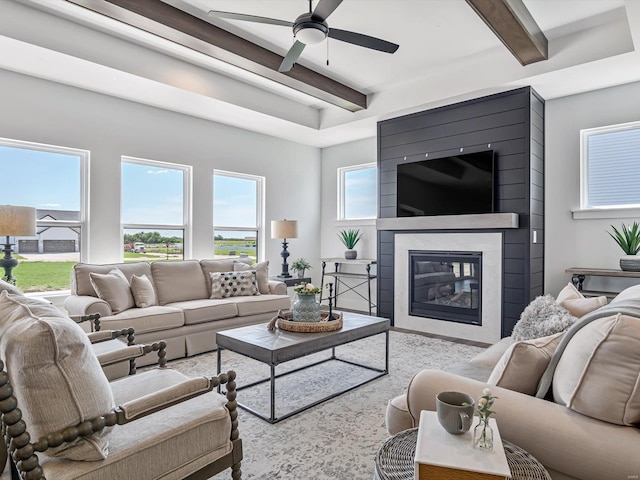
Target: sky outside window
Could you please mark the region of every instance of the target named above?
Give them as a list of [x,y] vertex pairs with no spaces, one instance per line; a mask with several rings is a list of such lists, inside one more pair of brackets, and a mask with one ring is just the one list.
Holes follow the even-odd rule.
[[183,170],[159,166],[122,162],[122,202],[121,207],[122,217],[121,221],[125,224],[149,224],[182,225],[184,221],[184,174]]
[[0,168],[5,172],[3,185],[0,195],[0,204],[7,204],[34,207],[38,209],[80,211],[80,184],[81,180],[80,169],[81,161],[79,156],[6,146],[0,146]]
[[375,218],[377,214],[377,167],[369,167],[360,169],[344,171],[344,215],[345,219]]
[[257,196],[257,181],[250,179],[216,174],[214,177],[214,225],[228,227],[257,227],[257,211],[258,207]]

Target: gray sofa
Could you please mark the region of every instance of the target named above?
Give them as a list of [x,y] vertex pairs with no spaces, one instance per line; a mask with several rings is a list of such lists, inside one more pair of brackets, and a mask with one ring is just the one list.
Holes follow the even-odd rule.
[[[163,339],[167,344],[167,359],[173,359],[216,350],[216,332],[245,325],[268,321],[281,309],[291,308],[291,302],[284,283],[268,280],[266,268],[258,273],[259,281],[262,274],[262,287],[260,295],[211,299],[211,281],[209,273],[234,271],[234,263],[244,261],[232,259],[211,260],[159,261],[99,265],[78,263],[72,268],[71,293],[63,305],[70,315],[101,314],[102,329],[118,329],[134,327],[137,342],[146,344]],[[116,268],[122,272],[130,282],[133,275],[139,276],[146,275],[152,282],[157,301],[155,305],[142,308],[134,307],[114,314],[109,303],[99,298],[90,280],[90,273],[107,274]],[[139,365],[147,365],[143,358]]]

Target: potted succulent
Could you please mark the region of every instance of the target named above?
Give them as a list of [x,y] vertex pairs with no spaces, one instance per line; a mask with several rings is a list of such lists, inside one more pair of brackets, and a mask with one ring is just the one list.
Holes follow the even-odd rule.
[[628,227],[623,223],[620,231],[612,225],[613,233],[607,232],[616,242],[621,248],[626,255],[620,259],[620,269],[626,271],[640,271],[640,259],[637,255],[640,251],[640,225],[635,221],[632,226]]
[[306,268],[307,269],[311,269],[312,267],[305,259],[301,258],[295,260],[291,263],[291,267],[292,271],[297,272],[298,279],[299,278],[304,278]]
[[357,258],[357,252],[354,248],[362,237],[364,235],[357,229],[350,229],[348,230],[343,230],[339,232],[338,236],[340,240],[345,246],[347,249],[345,252],[345,259],[350,259],[352,260]]

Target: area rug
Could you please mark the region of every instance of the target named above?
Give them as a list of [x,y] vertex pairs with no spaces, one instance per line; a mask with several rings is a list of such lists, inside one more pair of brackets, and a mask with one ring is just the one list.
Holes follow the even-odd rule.
[[[375,452],[388,436],[384,423],[386,405],[389,399],[405,391],[411,377],[420,370],[426,368],[440,369],[444,366],[469,359],[480,352],[482,348],[419,335],[391,331],[390,336],[390,374],[385,376],[280,422],[272,425],[240,409],[239,428],[243,444],[242,478],[248,480],[368,480],[372,479]],[[276,381],[277,416],[376,374],[341,362],[332,361],[282,377]],[[384,367],[384,334],[336,348],[338,357],[377,367]],[[223,371],[236,370],[238,387],[269,376],[269,368],[258,362],[227,351],[223,351]],[[189,358],[169,362],[169,366],[188,375],[213,375],[216,371],[216,354],[214,352]],[[238,392],[238,400],[268,414],[269,386],[265,384]],[[278,373],[330,357],[329,352],[321,352],[278,366]],[[218,480],[231,478],[228,470],[211,478]]]

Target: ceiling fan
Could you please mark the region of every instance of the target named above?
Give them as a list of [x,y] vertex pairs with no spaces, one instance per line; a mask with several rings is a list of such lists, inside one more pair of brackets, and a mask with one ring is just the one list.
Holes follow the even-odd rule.
[[309,12],[302,14],[293,22],[265,17],[229,12],[210,10],[209,14],[216,17],[289,27],[293,28],[294,36],[296,40],[284,58],[278,70],[280,72],[286,72],[290,70],[300,56],[306,45],[310,45],[320,43],[328,37],[348,43],[387,53],[393,53],[398,49],[399,45],[377,38],[354,32],[338,29],[329,28],[326,20],[337,7],[341,4],[343,0],[320,0],[312,12],[312,0],[309,0]]

